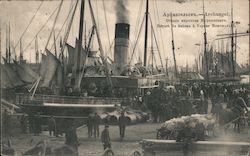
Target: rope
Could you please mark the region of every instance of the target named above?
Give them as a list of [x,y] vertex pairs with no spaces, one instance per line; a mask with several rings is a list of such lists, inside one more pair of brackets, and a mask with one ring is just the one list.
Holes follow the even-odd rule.
[[[165,49],[163,39],[162,33],[163,35],[162,30],[162,29],[160,26],[160,36],[162,44],[163,52],[164,58],[166,58],[165,53]],[[159,24],[160,22],[159,12],[158,8],[157,1],[155,0],[155,5],[157,12],[157,17]]]
[[[136,24],[134,25],[139,25],[139,23],[141,19],[142,5],[143,7],[142,2],[143,4],[143,0],[141,0],[141,2],[139,6],[138,12],[137,13],[137,17]],[[136,42],[136,38],[138,35],[138,27],[135,27],[134,34],[133,32],[134,37],[133,35],[134,41],[135,42]],[[132,46],[129,46],[129,50],[132,51],[133,50]],[[133,43],[132,41],[131,43]],[[130,42],[129,43],[130,45]]]
[[[63,44],[61,52],[63,53],[63,52],[65,48],[68,37],[69,37],[70,29],[71,27],[73,29],[72,24],[73,22],[73,18],[75,14],[78,2],[78,0],[77,0],[73,11],[72,14],[72,15],[69,22],[68,26],[68,30],[66,32],[63,40]],[[72,29],[72,34],[73,32],[73,31]]]
[[34,37],[28,44],[24,49],[23,51],[25,51],[31,44],[35,39],[37,35],[41,32],[46,25],[50,19],[54,14],[59,7],[59,5],[52,13],[48,18],[46,22],[45,23],[36,34]]
[[[74,6],[75,5],[72,5],[66,18],[58,33],[55,40],[57,41],[57,39],[58,39],[60,34],[62,31],[64,26],[68,20],[70,16],[72,10]],[[50,51],[53,47],[53,44],[50,49]]]
[[[143,4],[143,0],[141,0],[141,2],[139,6],[139,11],[138,9],[137,15],[136,26],[140,24],[139,23],[141,19],[142,5],[143,7],[142,2]],[[136,38],[138,35],[139,31],[138,27],[135,27],[134,34],[133,32],[134,36],[134,40],[135,39],[134,41],[135,43],[134,42],[135,46],[137,43],[136,42]],[[130,47],[129,47],[131,51],[133,50],[131,45]]]
[[35,13],[31,19],[28,25],[20,37],[17,43],[14,47],[14,51],[15,50],[18,44],[21,40],[24,35],[31,24],[37,13],[41,7],[44,1],[42,1],[37,9]]
[[[140,17],[142,16],[140,15],[142,11],[142,8],[143,4],[142,6],[143,0],[141,0],[140,7],[137,14],[137,18],[136,25],[139,25],[139,23],[141,19]],[[138,33],[138,27],[136,27],[134,35],[134,37],[135,39],[137,35],[138,36],[139,31]]]
[[59,8],[56,15],[52,28],[52,30],[51,31],[48,39],[45,46],[45,48],[46,50],[49,43],[50,39],[55,27],[59,14],[63,3],[63,0],[61,0],[60,5],[59,3]]
[[136,46],[138,42],[139,37],[141,33],[142,27],[145,19],[145,15],[144,17],[139,30],[139,33],[136,40],[132,53],[131,58],[129,62],[129,65],[131,65],[131,61],[132,61],[135,50]]
[[[109,52],[111,53],[107,53],[107,57],[108,59],[108,54],[111,54],[112,49],[111,51],[111,49],[114,44],[114,39],[109,47],[108,52]],[[109,57],[109,59],[110,59],[110,58]],[[112,60],[112,59],[111,58],[111,60]]]
[[109,46],[111,50],[111,45],[109,33],[109,30],[107,22],[106,8],[105,5],[104,0],[102,0],[103,7],[104,9],[103,8],[104,12],[105,22],[107,30],[108,40]]
[[164,69],[161,55],[160,51],[157,40],[156,39],[155,32],[153,28],[151,17],[149,15],[150,23],[151,21],[152,30],[154,37],[156,45],[158,50],[157,51],[159,55],[160,60],[162,68]]
[[97,0],[95,1],[96,3],[96,12],[97,22],[97,26],[100,27],[99,22],[100,24],[99,19],[99,15],[98,17],[99,12],[98,9],[98,5]]
[[240,116],[236,118],[224,125],[221,127],[227,127],[227,126],[240,118],[242,117]]

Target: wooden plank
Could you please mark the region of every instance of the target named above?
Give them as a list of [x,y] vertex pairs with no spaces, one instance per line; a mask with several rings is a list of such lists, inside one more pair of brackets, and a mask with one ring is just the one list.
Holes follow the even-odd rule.
[[[218,156],[227,155],[233,156],[246,155],[249,151],[250,153],[250,143],[246,142],[236,142],[216,141],[198,141],[192,143],[188,145],[188,150],[200,156],[204,155],[209,156],[214,156],[214,155]],[[151,156],[155,153],[156,153],[157,156],[160,155],[164,155],[172,153],[174,155],[178,155],[182,156],[184,154],[180,154],[180,151],[183,151],[183,146],[184,148],[185,143],[181,142],[177,142],[174,140],[159,140],[149,139],[145,139],[140,142],[144,152]]]

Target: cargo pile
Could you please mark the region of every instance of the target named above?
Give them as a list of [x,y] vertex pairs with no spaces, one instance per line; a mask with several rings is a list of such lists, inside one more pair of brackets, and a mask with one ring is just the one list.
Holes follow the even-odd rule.
[[157,139],[176,139],[176,137],[179,131],[182,130],[185,126],[189,126],[190,128],[194,130],[201,125],[204,127],[204,131],[212,131],[215,125],[216,122],[215,117],[209,114],[194,114],[190,116],[183,116],[178,118],[174,118],[166,121],[162,124],[160,129],[158,129],[157,135]]

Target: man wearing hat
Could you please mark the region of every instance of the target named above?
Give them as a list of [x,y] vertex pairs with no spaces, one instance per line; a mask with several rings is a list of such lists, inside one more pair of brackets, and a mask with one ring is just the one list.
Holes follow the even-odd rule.
[[108,126],[106,123],[105,128],[102,132],[101,135],[101,139],[104,149],[104,150],[108,148],[111,148],[111,145],[109,133],[108,127],[109,129],[109,124]]
[[119,118],[119,122],[118,120],[119,124],[120,136],[121,141],[124,137],[125,135],[125,130],[127,123],[127,119],[124,114],[124,112],[121,112],[121,116]]

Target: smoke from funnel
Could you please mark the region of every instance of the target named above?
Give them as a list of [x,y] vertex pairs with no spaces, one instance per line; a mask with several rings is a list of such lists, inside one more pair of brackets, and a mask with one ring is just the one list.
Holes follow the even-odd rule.
[[129,21],[129,10],[127,8],[128,4],[128,0],[115,0],[116,2],[115,6],[116,14],[116,23],[128,23]]
[[176,2],[181,3],[185,3],[187,1],[185,0],[176,0]]
[[188,2],[189,1],[194,1],[192,0],[171,0],[173,1],[181,4],[184,3]]

